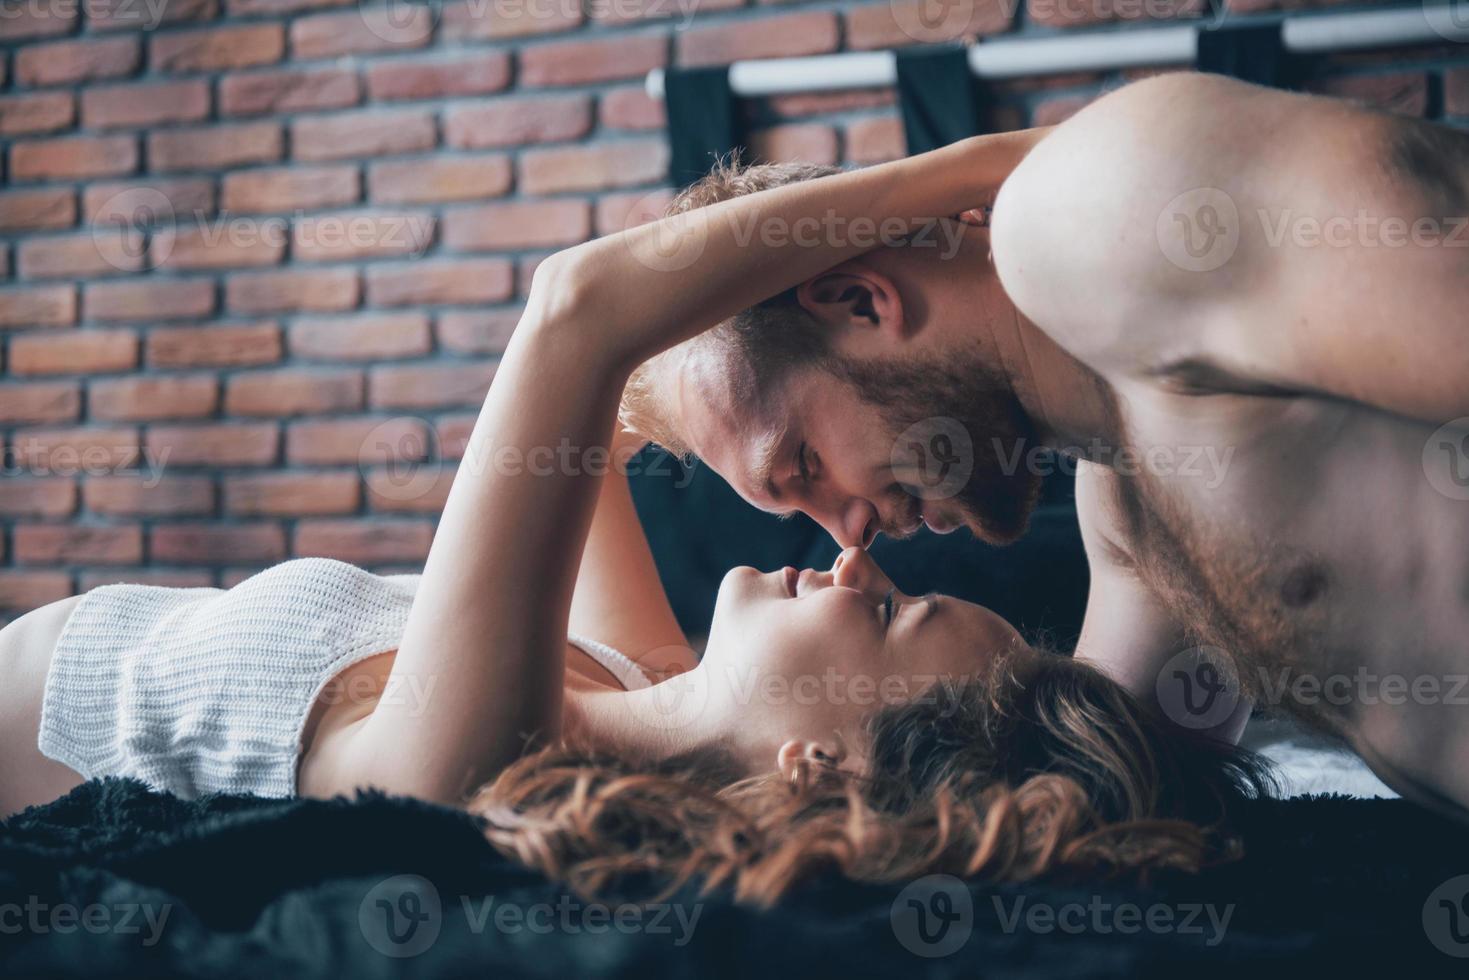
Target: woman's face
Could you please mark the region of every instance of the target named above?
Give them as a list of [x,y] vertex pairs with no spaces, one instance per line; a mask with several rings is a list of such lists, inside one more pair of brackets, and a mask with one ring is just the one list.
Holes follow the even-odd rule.
[[707,674],[712,718],[729,718],[730,742],[754,770],[788,764],[791,753],[831,761],[856,755],[866,717],[887,706],[911,703],[938,683],[959,684],[980,674],[995,653],[1023,642],[1010,624],[987,608],[946,596],[915,597],[899,592],[864,550],[849,547],[827,572],[787,569],[766,574],[747,567],[731,570],[721,585],[708,644],[699,669]]

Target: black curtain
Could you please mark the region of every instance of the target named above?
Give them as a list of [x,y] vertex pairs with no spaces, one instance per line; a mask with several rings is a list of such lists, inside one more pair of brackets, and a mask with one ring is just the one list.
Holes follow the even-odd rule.
[[670,144],[670,180],[677,187],[684,187],[707,173],[715,161],[740,146],[742,140],[734,96],[730,86],[727,65],[701,68],[670,68],[665,75],[665,98]]
[[1287,88],[1295,86],[1297,72],[1296,63],[1284,46],[1281,33],[1281,23],[1218,27],[1199,31],[1196,66],[1199,71],[1221,74],[1265,86]]
[[908,153],[912,155],[938,148],[982,132],[982,90],[969,69],[965,48],[956,46],[899,50],[896,54],[897,84]]

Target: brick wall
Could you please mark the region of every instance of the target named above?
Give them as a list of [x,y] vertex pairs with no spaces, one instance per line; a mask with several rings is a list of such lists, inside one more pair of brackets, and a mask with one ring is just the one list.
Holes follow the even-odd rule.
[[[413,5],[321,0],[0,0],[0,125],[5,177],[0,197],[0,430],[7,451],[0,481],[0,618],[105,582],[127,579],[173,584],[225,584],[291,555],[330,555],[377,568],[412,568],[425,557],[436,513],[537,261],[551,250],[622,227],[661,206],[667,157],[661,107],[643,94],[640,79],[652,67],[912,44],[910,2],[769,4],[745,0],[457,0]],[[774,97],[746,105],[754,152],[766,158],[877,163],[904,152],[893,93],[872,91]],[[1469,49],[1439,46],[1320,59],[1312,87],[1430,117],[1469,117]],[[959,29],[975,35],[1055,30],[1112,19],[1217,17],[1199,0],[1033,0],[1018,12],[1010,0],[976,0]],[[995,127],[1060,121],[1119,78],[1080,74],[1000,85]],[[1276,0],[1223,0],[1237,11],[1270,10]]]

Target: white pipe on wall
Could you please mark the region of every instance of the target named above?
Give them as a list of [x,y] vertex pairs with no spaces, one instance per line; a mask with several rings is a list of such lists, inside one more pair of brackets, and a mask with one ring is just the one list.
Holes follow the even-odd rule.
[[[971,70],[982,78],[1003,78],[1191,63],[1196,57],[1198,25],[1174,25],[1160,28],[1103,30],[1030,38],[1001,38],[971,45],[966,52]],[[1469,1],[1455,0],[1443,3],[1426,0],[1423,5],[1385,10],[1294,16],[1282,20],[1282,40],[1287,50],[1308,54],[1339,50],[1440,42],[1469,43]],[[896,61],[892,51],[842,53],[822,56],[738,61],[729,66],[731,87],[737,96],[750,97],[789,93],[892,86],[896,81]],[[655,99],[663,96],[664,72],[656,68],[646,77],[646,90]]]

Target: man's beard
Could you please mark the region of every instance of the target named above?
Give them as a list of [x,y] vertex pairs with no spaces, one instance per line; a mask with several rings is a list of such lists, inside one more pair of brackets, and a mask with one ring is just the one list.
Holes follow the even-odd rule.
[[[1034,425],[1006,380],[974,351],[957,351],[943,358],[909,362],[861,362],[844,360],[832,367],[837,375],[853,385],[861,398],[878,409],[895,440],[911,433],[917,436],[914,447],[896,447],[895,455],[925,454],[947,461],[951,476],[926,490],[918,485],[919,495],[905,494],[898,528],[884,528],[885,533],[901,537],[901,527],[915,524],[926,500],[956,511],[967,527],[980,539],[999,545],[1012,543],[1023,535],[1040,495],[1042,476],[1025,462],[1033,457],[1028,450],[1038,444]],[[931,458],[927,470],[934,476]]]

